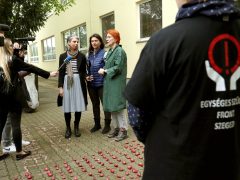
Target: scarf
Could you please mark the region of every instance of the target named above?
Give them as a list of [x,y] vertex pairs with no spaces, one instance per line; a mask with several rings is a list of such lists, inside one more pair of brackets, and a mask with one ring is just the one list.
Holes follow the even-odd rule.
[[183,5],[179,10],[176,17],[176,21],[181,20],[179,19],[188,18],[197,15],[203,15],[213,17],[229,16],[240,17],[240,9],[236,7],[233,0],[192,0],[188,3]]
[[[73,83],[73,76],[72,65],[71,61],[66,65],[67,71],[67,89],[70,89],[72,87]],[[74,52],[75,53],[70,53],[70,51],[67,51],[67,55],[72,57],[72,59],[76,59],[78,54],[78,51]]]

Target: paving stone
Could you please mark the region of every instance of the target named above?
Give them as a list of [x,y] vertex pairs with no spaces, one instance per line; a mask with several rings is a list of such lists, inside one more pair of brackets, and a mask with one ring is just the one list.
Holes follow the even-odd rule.
[[[23,113],[22,122],[22,127],[23,139],[31,141],[31,144],[22,148],[25,150],[32,150],[32,155],[20,161],[15,161],[15,154],[0,163],[0,180],[17,179],[27,179],[29,174],[36,180],[49,179],[76,179],[80,180],[107,179],[141,179],[143,168],[143,145],[137,141],[131,129],[128,130],[129,138],[120,142],[116,142],[101,133],[101,130],[90,134],[90,130],[93,126],[93,116],[90,98],[88,104],[88,110],[82,113],[80,125],[80,129],[82,136],[77,138],[73,135],[70,139],[64,139],[65,127],[64,116],[61,107],[57,107],[56,101],[58,92],[57,83],[57,79],[47,80],[39,78],[39,97],[40,105],[35,113]],[[101,120],[102,128],[104,125],[104,119]],[[71,124],[73,130],[73,120]],[[100,114],[103,118],[103,113]],[[74,114],[71,115],[74,119]]]

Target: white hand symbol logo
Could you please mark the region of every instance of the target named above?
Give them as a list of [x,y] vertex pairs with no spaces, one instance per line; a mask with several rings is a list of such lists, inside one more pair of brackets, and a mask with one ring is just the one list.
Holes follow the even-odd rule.
[[223,77],[219,74],[212,68],[211,68],[208,60],[206,60],[205,63],[207,73],[208,77],[216,83],[216,91],[226,91],[225,81]]
[[[224,78],[212,68],[211,68],[208,60],[206,60],[205,63],[207,73],[208,77],[216,83],[216,91],[226,91],[226,87]],[[230,90],[235,90],[237,89],[237,85],[236,84],[238,83],[236,83],[240,77],[240,67],[237,68],[237,69],[232,75],[230,79]]]
[[237,68],[237,69],[233,74],[230,79],[230,90],[236,90],[237,88],[236,83],[237,81],[240,77],[240,67]]

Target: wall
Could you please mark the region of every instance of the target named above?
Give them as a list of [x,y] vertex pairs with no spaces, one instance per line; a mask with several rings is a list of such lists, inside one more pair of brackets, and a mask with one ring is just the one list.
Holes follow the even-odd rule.
[[[76,0],[75,4],[64,12],[63,12],[58,16],[54,15],[50,16],[44,27],[36,34],[36,39],[38,46],[39,63],[34,64],[49,71],[56,70],[58,67],[58,58],[60,54],[64,51],[63,46],[62,32],[69,29],[86,22],[87,26],[87,33],[88,39],[91,34],[96,33],[102,34],[101,21],[101,17],[111,12],[114,12],[115,18],[115,28],[120,32],[121,38],[121,43],[127,54],[128,58],[128,78],[130,78],[139,57],[139,55],[146,42],[147,41],[139,41],[139,27],[138,4],[140,2],[145,2],[141,0]],[[52,61],[47,62],[43,62],[42,57],[42,51],[41,40],[45,39],[54,35],[55,36],[56,44],[56,49],[57,59]],[[174,21],[177,10],[176,2],[173,0],[163,0],[162,3],[163,28],[173,23]]]

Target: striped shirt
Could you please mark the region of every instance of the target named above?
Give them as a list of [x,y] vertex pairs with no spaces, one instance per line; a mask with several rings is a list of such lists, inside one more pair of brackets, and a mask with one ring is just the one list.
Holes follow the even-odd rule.
[[[72,64],[72,68],[73,74],[78,74],[79,73],[77,67],[77,59],[71,59],[70,63]],[[67,67],[65,73],[67,74]]]

